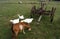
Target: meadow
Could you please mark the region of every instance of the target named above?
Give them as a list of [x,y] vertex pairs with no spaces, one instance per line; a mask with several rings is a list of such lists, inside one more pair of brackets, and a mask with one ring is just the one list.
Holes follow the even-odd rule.
[[[38,25],[36,24],[37,23],[37,21],[34,21],[31,23],[31,28],[33,29],[31,31],[25,31],[26,33],[25,35],[21,32],[21,33],[20,32],[18,37],[19,39],[60,39],[60,2],[53,2],[53,1],[52,2],[49,2],[49,4],[47,4],[47,10],[50,10],[52,6],[53,7],[53,6],[56,7],[56,11],[54,15],[54,19],[52,23],[51,24],[49,20],[50,19],[49,16],[44,16],[42,18],[39,25],[39,24]],[[18,1],[14,1],[14,0],[13,1],[12,0],[10,1],[8,0],[8,2],[1,2],[2,0],[0,0],[0,39],[11,39],[11,36],[12,34],[11,34],[11,26],[10,26],[10,22],[9,22],[10,19],[15,19],[15,18],[18,18],[17,14],[24,15],[25,16],[25,18],[29,18],[30,16],[31,9],[33,5],[36,5],[38,9],[38,7],[40,7],[40,4],[18,4],[18,1],[20,1],[18,0]],[[4,0],[3,1],[4,1]],[[6,1],[7,1],[7,0]],[[26,1],[27,1],[27,0]],[[33,1],[34,1],[34,0]],[[24,1],[23,1],[24,2]],[[38,2],[38,1],[37,1]]]

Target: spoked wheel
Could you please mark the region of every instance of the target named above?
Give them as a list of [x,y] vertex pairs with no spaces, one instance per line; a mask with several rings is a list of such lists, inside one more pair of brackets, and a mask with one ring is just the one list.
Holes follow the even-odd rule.
[[54,16],[54,15],[56,8],[52,7],[51,14],[50,15],[51,19],[50,22],[53,22]]
[[50,22],[53,22],[54,15],[53,14],[50,16],[51,18]]
[[36,6],[33,6],[31,10],[30,16],[31,18],[34,17],[34,16],[36,12]]

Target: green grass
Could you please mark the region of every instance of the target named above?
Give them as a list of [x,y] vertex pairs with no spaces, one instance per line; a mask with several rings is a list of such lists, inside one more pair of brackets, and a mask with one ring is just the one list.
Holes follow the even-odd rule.
[[[43,16],[41,21],[39,25],[36,24],[36,21],[33,21],[31,24],[31,26],[32,30],[30,31],[26,31],[26,32],[25,36],[23,33],[19,33],[19,34],[18,38],[21,39],[60,39],[60,3],[56,2],[51,2],[47,5],[47,7],[48,5],[47,10],[51,9],[52,6],[56,7],[56,10],[53,23],[50,23],[49,18],[48,16]],[[24,18],[30,17],[29,14],[30,16],[30,11],[33,5],[37,5],[35,6],[39,7],[39,4],[7,4],[1,3],[0,6],[0,39],[11,39],[11,30],[10,29],[11,27],[9,23],[10,23],[9,20],[11,19],[18,18],[17,14],[23,15],[22,14],[26,17]]]

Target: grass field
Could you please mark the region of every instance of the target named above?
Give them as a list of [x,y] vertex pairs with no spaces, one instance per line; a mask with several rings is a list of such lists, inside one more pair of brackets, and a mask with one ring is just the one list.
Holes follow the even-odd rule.
[[[60,2],[51,2],[47,5],[47,7],[48,5],[47,10],[51,9],[52,6],[56,7],[56,10],[53,23],[50,23],[49,18],[48,16],[43,16],[41,21],[39,25],[36,24],[36,21],[33,21],[31,24],[31,26],[32,30],[30,31],[26,31],[26,32],[25,36],[23,33],[19,33],[19,34],[18,38],[21,39],[60,39]],[[30,17],[29,14],[30,16],[30,11],[32,6],[35,5],[38,7],[39,7],[39,4],[18,4],[16,1],[16,4],[12,3],[14,4],[4,3],[0,3],[0,39],[11,39],[11,29],[10,31],[11,27],[10,25],[9,22],[10,24],[9,20],[11,19],[18,18],[17,14],[23,15],[22,14],[26,17],[24,18]],[[2,0],[0,0],[0,1],[1,1]]]

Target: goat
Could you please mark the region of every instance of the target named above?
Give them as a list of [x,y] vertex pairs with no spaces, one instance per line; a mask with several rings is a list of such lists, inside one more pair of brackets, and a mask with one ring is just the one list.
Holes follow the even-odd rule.
[[26,28],[30,31],[31,30],[30,23],[32,22],[33,18],[28,19],[30,18],[27,18],[27,19],[19,21],[19,19],[11,20],[10,21],[12,24],[11,30],[12,28],[12,34],[13,38],[11,39],[17,39],[18,33],[22,31],[25,35],[24,29]]
[[25,33],[24,29],[27,28],[30,32],[31,29],[30,24],[24,22],[20,22],[16,24],[13,24],[11,30],[12,28],[12,34],[13,38],[16,38],[17,39],[18,33],[22,31],[25,35]]

